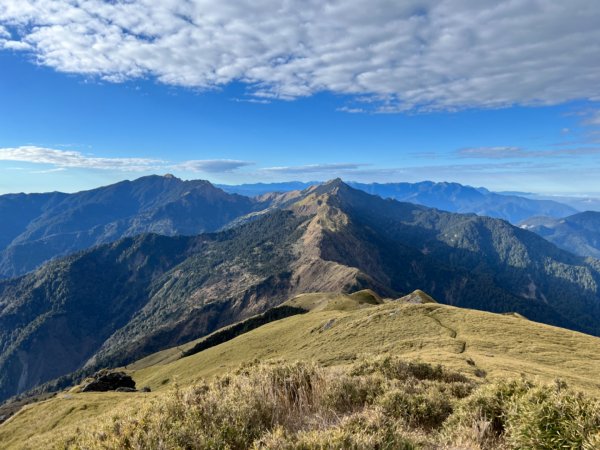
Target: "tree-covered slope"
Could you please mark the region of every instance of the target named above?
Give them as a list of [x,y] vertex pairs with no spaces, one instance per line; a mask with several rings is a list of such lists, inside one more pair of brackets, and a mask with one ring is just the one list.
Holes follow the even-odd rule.
[[121,238],[149,232],[167,235],[192,235],[208,231],[215,231],[237,217],[253,210],[258,205],[244,196],[227,194],[204,180],[185,181],[169,176],[150,176],[73,194],[21,194],[0,196],[0,276],[8,277],[23,274],[37,267],[48,260],[96,245],[115,241]]
[[520,227],[538,234],[559,247],[576,254],[596,258],[600,258],[600,212],[592,211],[587,211],[566,217],[562,219],[557,219],[549,217],[535,217],[524,221],[520,223]]
[[[379,279],[397,292],[423,288],[445,303],[499,312],[518,311],[535,320],[596,334],[600,332],[598,321],[600,317],[599,285],[600,281],[599,262],[578,257],[559,249],[533,233],[514,227],[505,221],[472,215],[459,215],[370,196],[340,183],[338,195],[330,199],[334,207],[346,212],[349,219],[347,229],[360,236],[358,240],[370,245],[370,258],[379,258]],[[340,252],[331,251],[330,259],[349,258]]]

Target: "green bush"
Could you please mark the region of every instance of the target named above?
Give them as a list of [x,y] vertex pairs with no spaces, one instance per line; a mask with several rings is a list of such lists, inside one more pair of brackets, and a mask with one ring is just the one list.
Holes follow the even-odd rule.
[[524,380],[500,382],[480,388],[464,401],[444,424],[447,440],[451,442],[461,438],[478,444],[483,448],[496,448],[502,441],[508,448],[537,450],[564,449],[583,449],[588,450],[600,448],[600,437],[598,433],[600,429],[600,406],[599,402],[571,390],[562,382],[558,382],[554,385],[540,385]]
[[433,366],[427,363],[413,362],[408,362],[396,357],[387,356],[387,357],[364,361],[356,365],[350,374],[355,375],[361,375],[379,373],[388,379],[405,380],[409,379],[441,381],[450,383],[453,382],[469,382],[468,378],[458,373],[445,371],[441,365]]
[[284,429],[278,428],[253,445],[255,449],[302,450],[337,450],[341,449],[358,450],[411,450],[419,448],[411,439],[405,436],[406,432],[402,427],[401,423],[391,420],[380,411],[376,409],[369,409],[346,417],[336,426],[321,430],[304,431],[294,435],[287,434]]
[[559,387],[537,386],[511,402],[506,415],[506,440],[514,448],[547,450],[554,449],[583,449],[585,442],[589,446],[593,439],[597,439],[600,428],[600,405],[598,401],[586,398],[583,394]]
[[424,389],[420,392],[409,392],[405,389],[398,388],[388,391],[378,399],[378,403],[383,409],[386,415],[402,420],[411,427],[430,429],[439,428],[447,417],[453,412],[453,399],[446,393],[430,385],[428,389]]
[[349,376],[345,374],[340,374],[339,376],[332,379],[327,383],[323,396],[322,403],[325,408],[339,414],[351,413],[373,403],[377,397],[381,395],[385,390],[385,380],[378,376]]

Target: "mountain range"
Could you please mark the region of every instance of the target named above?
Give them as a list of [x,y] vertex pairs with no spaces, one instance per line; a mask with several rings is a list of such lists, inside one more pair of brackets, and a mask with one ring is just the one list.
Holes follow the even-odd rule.
[[219,328],[272,308],[295,294],[318,291],[351,292],[368,287],[391,299],[422,288],[443,303],[497,312],[517,312],[530,319],[592,334],[600,335],[600,261],[579,257],[560,249],[539,236],[501,220],[469,214],[457,214],[375,196],[353,188],[338,179],[300,191],[270,195],[265,201],[270,207],[257,214],[255,204],[240,198],[240,205],[252,211],[236,225],[219,232],[187,236],[136,235],[55,260],[24,276],[0,281],[0,398],[5,398],[74,371],[90,371],[101,367],[123,365],[153,352],[203,336]]
[[0,222],[0,278],[20,275],[36,268],[48,260],[101,244],[115,241],[121,238],[149,232],[165,235],[193,235],[218,229],[237,217],[248,213],[258,207],[257,202],[243,196],[227,194],[204,180],[183,181],[171,175],[163,176],[148,176],[132,181],[125,181],[104,187],[72,194],[57,193],[37,194],[12,194],[0,196],[0,217],[9,218]]
[[[516,224],[533,216],[546,216],[560,218],[573,214],[578,211],[572,207],[552,200],[528,198],[519,195],[494,193],[484,188],[476,188],[455,183],[426,181],[415,183],[366,183],[350,182],[346,183],[352,187],[380,197],[418,204],[451,212],[464,213],[474,213],[480,215],[503,219]],[[285,192],[304,189],[316,183],[288,182],[290,183],[269,183],[246,184],[234,186],[228,185],[218,185],[227,192],[250,196],[259,196],[272,192]]]
[[[38,267],[48,260],[101,244],[113,242],[122,238],[150,232],[169,236],[188,235],[216,231],[242,220],[250,213],[265,210],[281,198],[272,193],[296,191],[308,188],[311,184],[296,182],[231,186],[215,186],[204,180],[183,181],[171,175],[161,176],[149,176],[77,193],[11,194],[0,196],[0,217],[11,218],[0,222],[0,278],[8,278],[24,274]],[[410,202],[453,212],[471,213],[504,219],[516,223],[534,216],[544,216],[560,218],[573,214],[576,210],[560,203],[546,200],[537,200],[511,195],[495,194],[483,188],[474,188],[454,183],[416,183],[373,184],[349,183],[352,187],[381,197]]]
[[519,225],[523,228],[538,234],[559,247],[576,254],[600,259],[600,212],[594,211],[586,211],[559,219],[548,217],[534,217],[521,222]]

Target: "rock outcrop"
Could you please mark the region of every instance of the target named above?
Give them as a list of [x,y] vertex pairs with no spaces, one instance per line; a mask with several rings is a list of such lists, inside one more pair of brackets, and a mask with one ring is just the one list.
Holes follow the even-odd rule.
[[116,371],[112,372],[105,369],[96,373],[91,380],[85,383],[81,390],[83,392],[104,392],[108,391],[129,392],[135,392],[135,381],[128,375],[124,372]]

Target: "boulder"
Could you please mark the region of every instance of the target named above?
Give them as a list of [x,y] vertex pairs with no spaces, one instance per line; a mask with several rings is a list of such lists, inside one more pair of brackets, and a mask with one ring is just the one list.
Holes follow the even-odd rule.
[[125,392],[130,392],[135,391],[135,381],[128,375],[124,372],[116,371],[112,372],[107,370],[101,370],[92,377],[92,380],[83,385],[81,392],[98,392],[115,391],[124,388],[126,388]]

